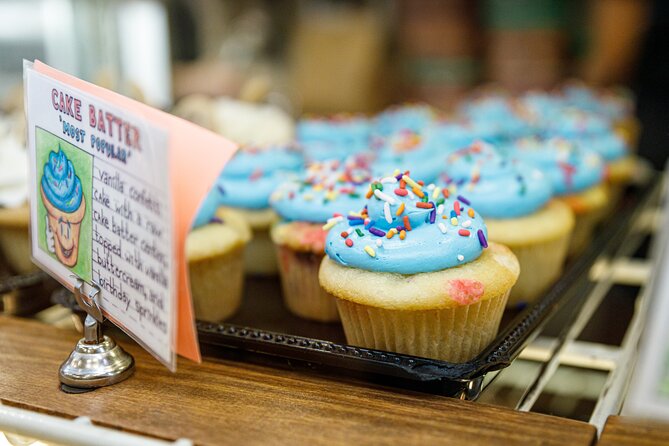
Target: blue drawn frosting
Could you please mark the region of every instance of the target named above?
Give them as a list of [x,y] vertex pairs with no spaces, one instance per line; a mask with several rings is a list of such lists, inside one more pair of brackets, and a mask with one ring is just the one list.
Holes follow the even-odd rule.
[[[402,188],[396,176],[375,181],[370,187],[378,189],[368,200],[362,214],[337,217],[340,221],[331,228],[327,236],[325,248],[327,256],[340,264],[366,270],[407,274],[437,271],[457,266],[478,259],[487,243],[487,229],[480,215],[469,208],[464,198],[446,199],[440,190],[433,185],[419,188],[427,203],[411,191],[402,196],[395,191]],[[413,186],[408,183],[405,191]],[[387,238],[390,231],[393,235]]]
[[81,204],[83,198],[83,194],[81,182],[75,171],[71,161],[67,158],[65,154],[59,147],[59,152],[55,152],[51,151],[47,162],[44,166],[41,182],[42,189],[46,197],[53,206],[62,211],[70,213],[76,211]]
[[602,158],[594,151],[585,149],[573,142],[564,138],[551,138],[547,139],[533,138],[524,138],[516,141],[513,147],[509,149],[509,156],[517,158],[538,168],[551,180],[555,194],[563,195],[581,191],[598,184],[603,180],[604,170],[604,164]]
[[467,197],[473,207],[486,218],[507,219],[531,214],[542,208],[552,197],[552,182],[539,170],[516,159],[504,157],[490,145],[478,142],[455,152],[447,157],[444,181],[454,193],[460,193]]
[[365,163],[357,159],[350,159],[343,162],[334,160],[309,164],[303,176],[281,183],[270,196],[270,205],[284,220],[322,223],[326,221],[336,213],[344,214],[361,207],[370,177],[369,168]]
[[291,174],[295,174],[303,168],[303,159],[300,152],[284,146],[276,146],[267,148],[258,149],[247,147],[240,149],[226,165],[200,207],[194,223],[195,227],[207,224],[214,216],[217,209],[222,206],[226,206],[254,210],[265,209],[269,207],[269,197],[279,183],[289,178]]

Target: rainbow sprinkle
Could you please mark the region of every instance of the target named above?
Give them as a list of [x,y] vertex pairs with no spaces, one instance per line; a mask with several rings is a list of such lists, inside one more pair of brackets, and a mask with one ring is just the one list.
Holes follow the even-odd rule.
[[460,236],[469,236],[471,234],[469,230],[465,229],[461,229],[457,231]]
[[480,228],[477,232],[477,235],[480,243],[483,248],[487,248],[488,246],[488,244],[484,234],[482,230]]
[[371,246],[367,245],[364,247],[364,251],[371,257],[376,257],[376,254],[374,250]]

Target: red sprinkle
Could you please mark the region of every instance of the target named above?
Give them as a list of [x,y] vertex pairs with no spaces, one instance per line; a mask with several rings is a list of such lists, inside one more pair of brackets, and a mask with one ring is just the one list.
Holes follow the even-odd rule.
[[443,194],[445,198],[449,198],[450,193],[448,189],[444,188],[443,190],[442,188],[442,194]]
[[426,209],[431,209],[433,208],[433,204],[429,202],[417,202],[416,205],[416,207]]
[[461,213],[460,205],[459,201],[456,200],[453,205],[455,213],[459,216]]
[[470,231],[465,229],[460,229],[458,232],[459,235],[464,236],[468,236],[470,235]]
[[412,229],[412,228],[410,224],[408,216],[405,215],[403,218],[404,227],[405,227],[407,231],[411,231]]
[[347,238],[349,234],[347,233],[349,232],[344,231],[340,233],[341,237],[343,238]]
[[423,180],[418,180],[417,182],[420,186],[424,186],[424,184],[425,184]]
[[400,180],[400,181],[399,185],[401,189],[405,189],[406,187],[406,182],[404,180]]
[[404,196],[408,195],[408,191],[405,189],[398,188],[394,190],[394,193],[399,196]]
[[348,247],[352,247],[353,245],[353,240],[351,239],[347,239],[346,238],[345,243]]

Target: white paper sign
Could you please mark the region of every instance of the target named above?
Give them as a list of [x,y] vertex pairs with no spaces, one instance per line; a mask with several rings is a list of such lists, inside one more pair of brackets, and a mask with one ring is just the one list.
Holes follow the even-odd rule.
[[174,241],[168,161],[168,137],[166,131],[141,118],[34,71],[31,63],[26,63],[25,71],[27,119],[31,182],[31,232],[33,260],[71,290],[79,279],[100,288],[99,302],[105,315],[146,348],[173,371],[175,367],[175,340],[176,326]]

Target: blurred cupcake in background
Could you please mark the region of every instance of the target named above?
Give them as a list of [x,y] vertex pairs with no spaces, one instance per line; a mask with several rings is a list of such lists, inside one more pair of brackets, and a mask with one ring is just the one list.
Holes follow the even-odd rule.
[[409,169],[412,175],[421,178],[425,178],[429,182],[436,180],[443,168],[443,161],[446,153],[430,149],[425,144],[425,138],[418,133],[407,129],[395,133],[384,141],[381,146],[374,150],[374,158],[372,164],[372,169],[375,176],[386,176],[401,168]]
[[555,195],[570,207],[575,216],[575,224],[569,248],[569,255],[577,254],[587,247],[596,224],[601,220],[602,213],[609,201],[609,195],[608,188],[604,181],[605,165],[603,159],[596,152],[582,148],[575,143],[563,138],[551,138],[547,139],[533,138],[525,138],[517,141],[507,155],[521,160],[538,168],[550,179]]
[[624,139],[615,133],[609,121],[604,116],[574,108],[566,108],[556,115],[547,129],[547,135],[563,137],[577,144],[583,148],[596,152],[602,157],[606,164],[606,179],[610,186],[611,195],[610,200],[611,206],[615,204],[623,189],[631,180],[634,173],[635,165],[635,159],[629,152]]
[[274,246],[269,236],[269,228],[279,219],[269,204],[269,198],[278,183],[285,181],[301,172],[303,168],[302,154],[292,146],[277,146],[258,148],[243,145],[235,154],[225,167],[201,206],[195,221],[197,227],[209,221],[220,207],[235,209],[249,225],[252,231],[252,237],[245,249],[244,260],[245,264],[244,269],[248,274],[269,275],[278,273]]
[[460,115],[467,120],[473,131],[476,138],[493,143],[504,143],[514,139],[532,135],[536,132],[534,124],[531,120],[532,116],[521,102],[509,96],[501,94],[486,94],[470,99],[460,106]]
[[333,159],[342,161],[350,156],[362,153],[368,150],[370,146],[371,127],[369,121],[364,115],[352,114],[339,114],[335,115],[315,117],[305,117],[297,123],[297,141],[303,151],[307,161],[321,161]]
[[[496,151],[492,145],[476,142],[470,146],[452,153],[446,160],[442,186],[447,195],[476,210],[485,220],[490,240],[505,245],[511,249],[518,259],[520,266],[520,275],[510,293],[507,305],[512,306],[535,300],[560,276],[567,252],[574,223],[573,213],[566,203],[552,199],[553,189],[550,180],[537,168],[514,159],[504,157]],[[452,218],[472,219],[474,215],[473,211],[457,216],[457,210],[453,209],[448,212]]]
[[277,248],[280,274],[285,305],[293,313],[304,318],[324,322],[333,322],[339,320],[335,302],[332,296],[321,289],[318,282],[318,269],[324,254],[324,245],[328,227],[335,221],[344,220],[348,221],[352,232],[364,226],[364,219],[358,214],[350,214],[349,211],[361,208],[367,192],[370,173],[367,165],[359,160],[351,159],[344,162],[334,160],[310,164],[302,177],[280,184],[270,198],[270,204],[282,219],[272,227],[271,236]]
[[230,209],[218,209],[209,220],[195,226],[187,236],[185,249],[189,272],[189,278],[196,319],[217,322],[229,318],[239,309],[242,299],[244,272],[244,247],[251,237],[251,231],[248,224],[240,214]]
[[419,134],[422,134],[425,129],[432,124],[437,117],[437,110],[427,104],[420,103],[410,104],[396,105],[389,107],[374,117],[372,131],[375,144],[383,144],[386,139],[399,132],[408,131]]

